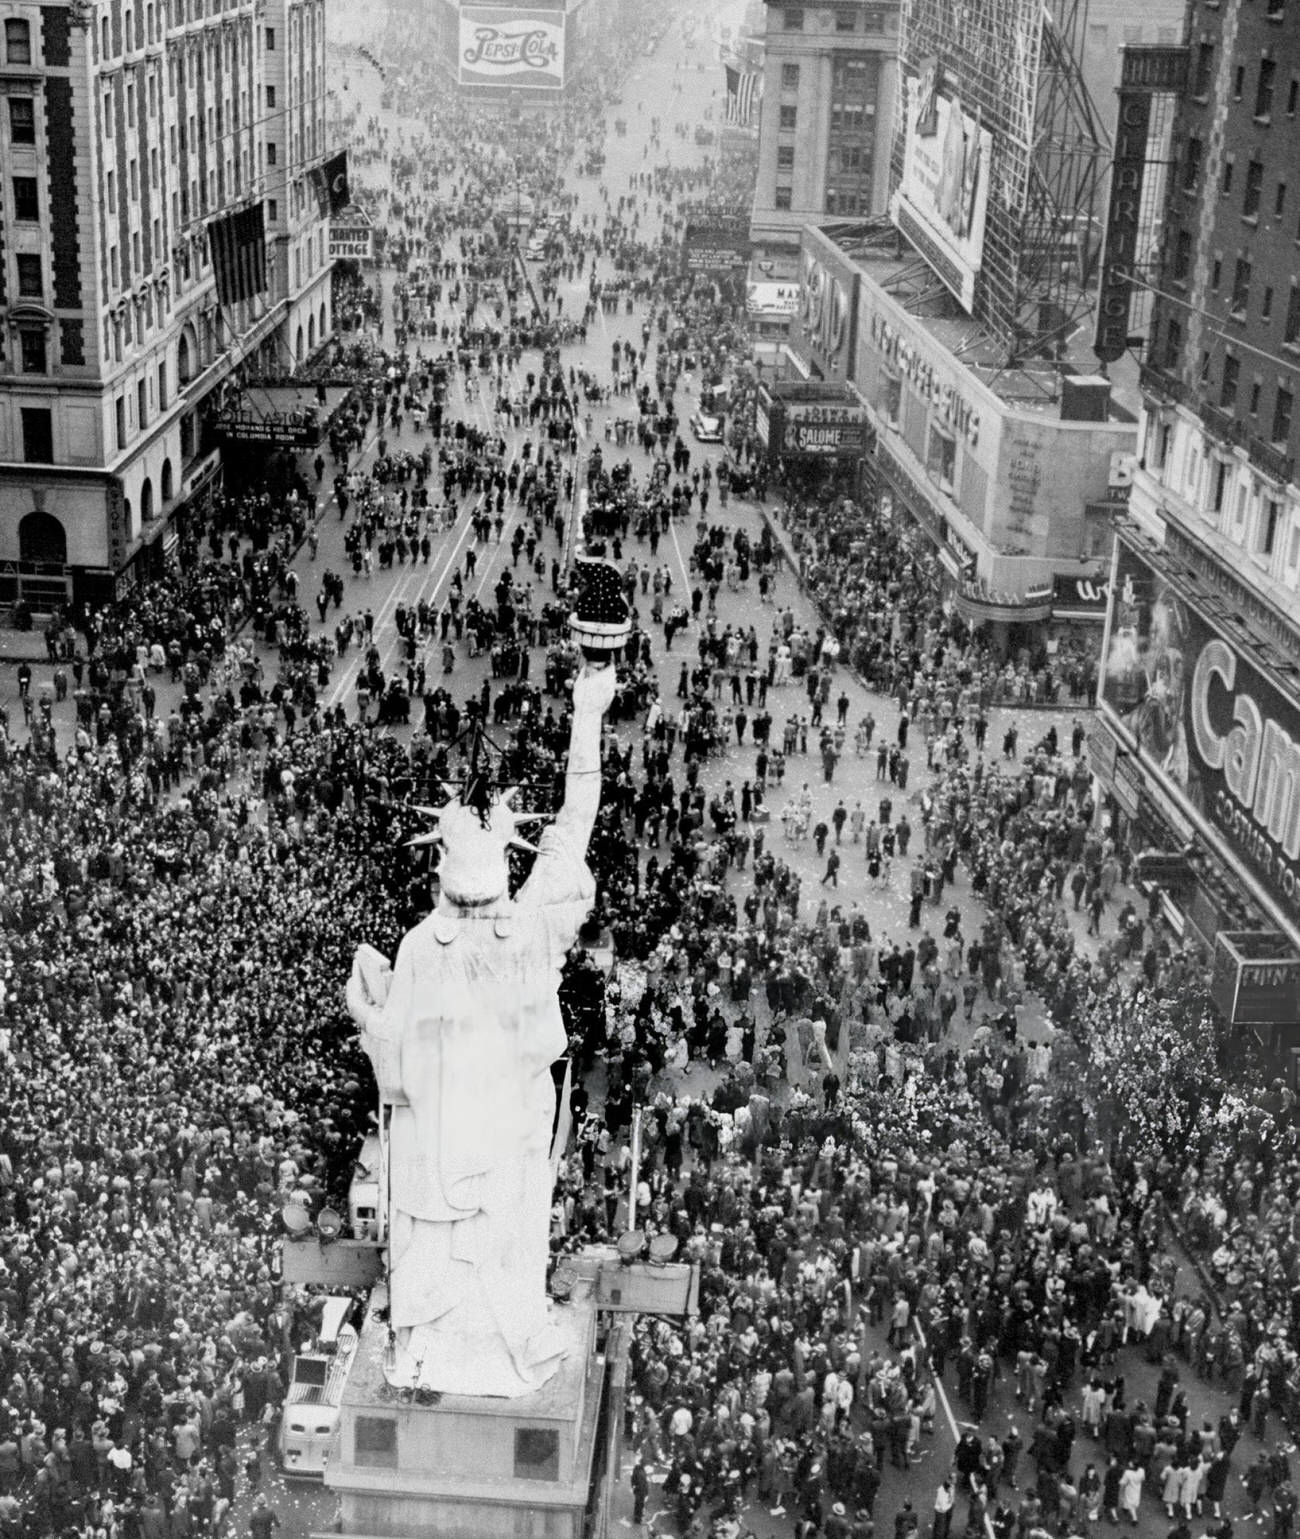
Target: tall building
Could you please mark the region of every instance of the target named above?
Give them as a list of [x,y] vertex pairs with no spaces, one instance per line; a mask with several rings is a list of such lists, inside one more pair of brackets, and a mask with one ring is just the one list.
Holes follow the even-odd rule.
[[[1180,855],[1167,883],[1189,921],[1207,940],[1222,932],[1267,933],[1268,966],[1289,988],[1288,1020],[1300,1020],[1300,499],[1295,471],[1300,441],[1300,275],[1295,262],[1300,220],[1300,28],[1282,0],[1193,0],[1186,48],[1136,62],[1120,118],[1139,127],[1150,113],[1142,93],[1154,86],[1174,96],[1172,141],[1178,155],[1168,174],[1154,303],[1141,378],[1140,454],[1115,555],[1101,713],[1106,736],[1098,758],[1115,825],[1137,845]],[[1125,172],[1134,190],[1157,170],[1140,162]],[[1122,288],[1116,348],[1126,344]]]
[[[39,609],[72,598],[101,598],[162,559],[174,538],[174,518],[218,468],[212,420],[234,371],[287,374],[331,334],[328,215],[311,182],[326,157],[324,0],[83,0],[75,5],[6,0],[0,49],[0,167],[0,509],[0,604],[22,596]],[[206,233],[212,219],[259,201],[265,216],[268,285],[264,293],[234,306],[219,306]]]
[[756,276],[777,280],[796,277],[802,228],[884,213],[888,201],[890,138],[894,122],[899,15],[898,0],[842,0],[811,6],[767,0],[758,173],[751,220],[751,237]]

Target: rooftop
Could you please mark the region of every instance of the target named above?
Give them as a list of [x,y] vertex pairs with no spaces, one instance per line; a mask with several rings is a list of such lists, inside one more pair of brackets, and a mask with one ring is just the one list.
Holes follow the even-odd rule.
[[[882,289],[967,370],[1009,406],[1017,410],[1037,410],[1053,418],[1059,413],[1060,379],[1067,375],[1097,375],[1103,372],[1091,346],[1093,330],[1092,315],[1077,321],[1064,337],[1060,361],[1041,358],[1010,362],[1007,342],[961,310],[955,298],[927,264],[887,222],[825,224],[820,230],[865,276]],[[1138,360],[1128,354],[1106,372],[1111,385],[1110,421],[1136,422],[1141,403]]]

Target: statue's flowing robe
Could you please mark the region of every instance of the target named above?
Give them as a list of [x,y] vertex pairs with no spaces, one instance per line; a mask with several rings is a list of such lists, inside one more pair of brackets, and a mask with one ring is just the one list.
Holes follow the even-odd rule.
[[594,880],[581,856],[555,827],[545,830],[533,870],[517,897],[456,914],[437,911],[406,934],[399,948],[386,1003],[363,1037],[385,1099],[394,1101],[390,1150],[391,1321],[401,1344],[401,1377],[447,1393],[519,1395],[539,1386],[556,1367],[558,1347],[548,1320],[546,1285],[551,1187],[549,1148],[556,1104],[550,1066],[567,1048],[558,999],[559,973],[594,897]]

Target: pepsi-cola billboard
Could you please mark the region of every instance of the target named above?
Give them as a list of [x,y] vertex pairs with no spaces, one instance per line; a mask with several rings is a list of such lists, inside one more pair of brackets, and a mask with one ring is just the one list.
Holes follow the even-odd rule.
[[521,9],[516,7],[476,5],[463,7],[459,14],[458,78],[461,86],[507,86],[533,90],[561,90],[564,84],[565,52],[565,13],[560,11]]

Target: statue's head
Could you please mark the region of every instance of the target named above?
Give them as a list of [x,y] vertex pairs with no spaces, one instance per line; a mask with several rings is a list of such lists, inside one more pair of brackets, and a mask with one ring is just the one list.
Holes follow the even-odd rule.
[[417,810],[437,820],[437,830],[410,841],[414,845],[437,844],[440,849],[439,876],[442,895],[458,905],[477,908],[503,897],[508,891],[508,851],[511,846],[532,851],[536,848],[517,836],[518,824],[539,819],[542,815],[516,812],[509,803],[515,792],[511,788],[495,799],[475,796],[473,803],[455,799],[439,809],[421,807]]

